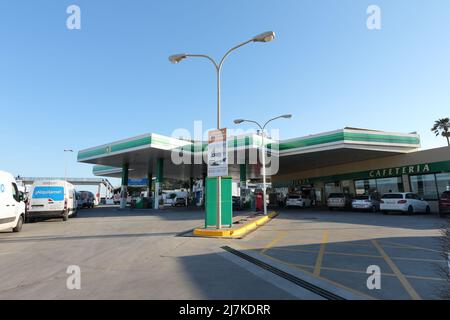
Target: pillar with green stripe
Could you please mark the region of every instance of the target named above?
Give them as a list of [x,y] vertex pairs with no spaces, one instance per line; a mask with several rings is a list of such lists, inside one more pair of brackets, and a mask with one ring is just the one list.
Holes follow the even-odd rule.
[[[147,174],[148,185],[147,186],[147,196],[150,202],[153,197],[152,196],[152,185],[153,175],[151,171],[150,170]],[[153,208],[153,204],[151,203],[149,203],[147,208]]]
[[160,158],[158,158],[156,163],[156,167],[155,176],[156,180],[155,181],[155,188],[154,205],[154,209],[159,209],[159,206],[161,185],[162,184],[164,175],[163,176],[164,166],[164,159]]
[[126,208],[127,202],[127,191],[128,187],[129,171],[129,165],[128,163],[124,163],[122,167],[122,176],[121,191],[120,204],[120,208],[122,209]]

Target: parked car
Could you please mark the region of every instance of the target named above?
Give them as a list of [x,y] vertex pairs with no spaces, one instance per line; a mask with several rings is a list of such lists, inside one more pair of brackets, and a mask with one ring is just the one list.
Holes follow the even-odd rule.
[[303,208],[312,206],[311,205],[311,199],[309,199],[300,195],[299,195],[291,194],[293,195],[288,195],[286,198],[286,202],[285,206],[288,207],[301,207]]
[[187,199],[183,197],[176,197],[174,202],[173,205],[174,206],[187,206]]
[[13,232],[20,232],[25,220],[25,205],[23,195],[19,190],[17,183],[13,175],[7,172],[0,171],[0,230],[5,230],[12,229]]
[[80,191],[79,193],[78,191],[81,202],[81,207],[84,208],[94,208],[95,204],[95,197],[93,193],[88,191]]
[[351,197],[343,193],[331,193],[328,198],[327,201],[327,205],[330,211],[336,208],[340,209],[345,208],[350,208],[351,206]]
[[352,209],[355,210],[369,210],[373,212],[376,212],[380,210],[380,201],[379,196],[372,194],[370,195],[360,195],[355,197],[352,201]]
[[37,218],[61,218],[66,221],[72,216],[76,216],[77,206],[76,193],[73,185],[66,181],[58,180],[52,180],[50,181],[36,181],[31,188],[30,192],[31,196],[28,203],[27,218],[28,221],[32,221]]
[[416,194],[407,192],[408,193],[389,193],[385,194],[381,197],[381,201],[380,208],[383,214],[386,214],[391,211],[401,212],[411,214],[419,212],[431,213],[431,208],[427,201],[424,200]]
[[238,196],[232,196],[232,210],[234,211],[238,211],[242,209],[242,207],[241,198]]
[[444,191],[440,197],[439,202],[439,212],[441,216],[445,216],[446,214],[450,214],[450,191]]

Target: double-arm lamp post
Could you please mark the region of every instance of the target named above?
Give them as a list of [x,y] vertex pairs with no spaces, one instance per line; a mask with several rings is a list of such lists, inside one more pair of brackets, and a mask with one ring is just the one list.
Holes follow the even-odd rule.
[[[275,32],[269,31],[256,36],[246,41],[241,43],[227,51],[219,63],[208,55],[200,54],[187,54],[189,53],[176,54],[169,57],[169,61],[176,64],[189,57],[200,58],[205,58],[211,61],[215,67],[217,79],[217,129],[221,129],[221,70],[224,62],[227,57],[235,50],[247,44],[254,42],[269,42],[275,39]],[[217,229],[221,229],[221,177],[218,177],[217,182]]]
[[271,119],[267,121],[264,125],[262,125],[256,121],[252,120],[240,119],[234,120],[235,125],[236,124],[240,124],[244,122],[248,122],[256,124],[260,129],[261,130],[262,142],[262,152],[261,159],[262,165],[263,187],[263,201],[264,215],[267,215],[266,191],[266,170],[265,155],[266,151],[265,138],[265,130],[268,124],[273,121],[282,118],[288,119],[292,117],[292,115],[290,114],[286,114]]

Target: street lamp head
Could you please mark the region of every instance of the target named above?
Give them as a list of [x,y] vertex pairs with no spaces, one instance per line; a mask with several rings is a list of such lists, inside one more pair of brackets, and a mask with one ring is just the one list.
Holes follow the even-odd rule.
[[292,118],[292,114],[286,114],[281,116],[283,118],[289,119]]
[[180,62],[187,57],[187,54],[183,53],[184,54],[176,54],[169,57],[169,61],[174,64],[176,64]]
[[236,124],[240,124],[244,122],[246,120],[241,119],[238,119],[234,120],[235,125]]
[[253,40],[255,42],[269,42],[275,39],[275,33],[271,31],[267,32],[265,32],[254,37]]

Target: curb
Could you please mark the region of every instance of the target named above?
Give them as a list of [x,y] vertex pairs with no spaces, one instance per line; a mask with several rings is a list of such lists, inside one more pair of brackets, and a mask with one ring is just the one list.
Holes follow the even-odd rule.
[[246,224],[238,228],[234,229],[226,229],[220,230],[214,229],[200,228],[194,229],[193,233],[195,236],[204,237],[230,238],[240,238],[255,230],[259,227],[267,223],[279,214],[274,211],[265,216],[264,216],[256,220]]

